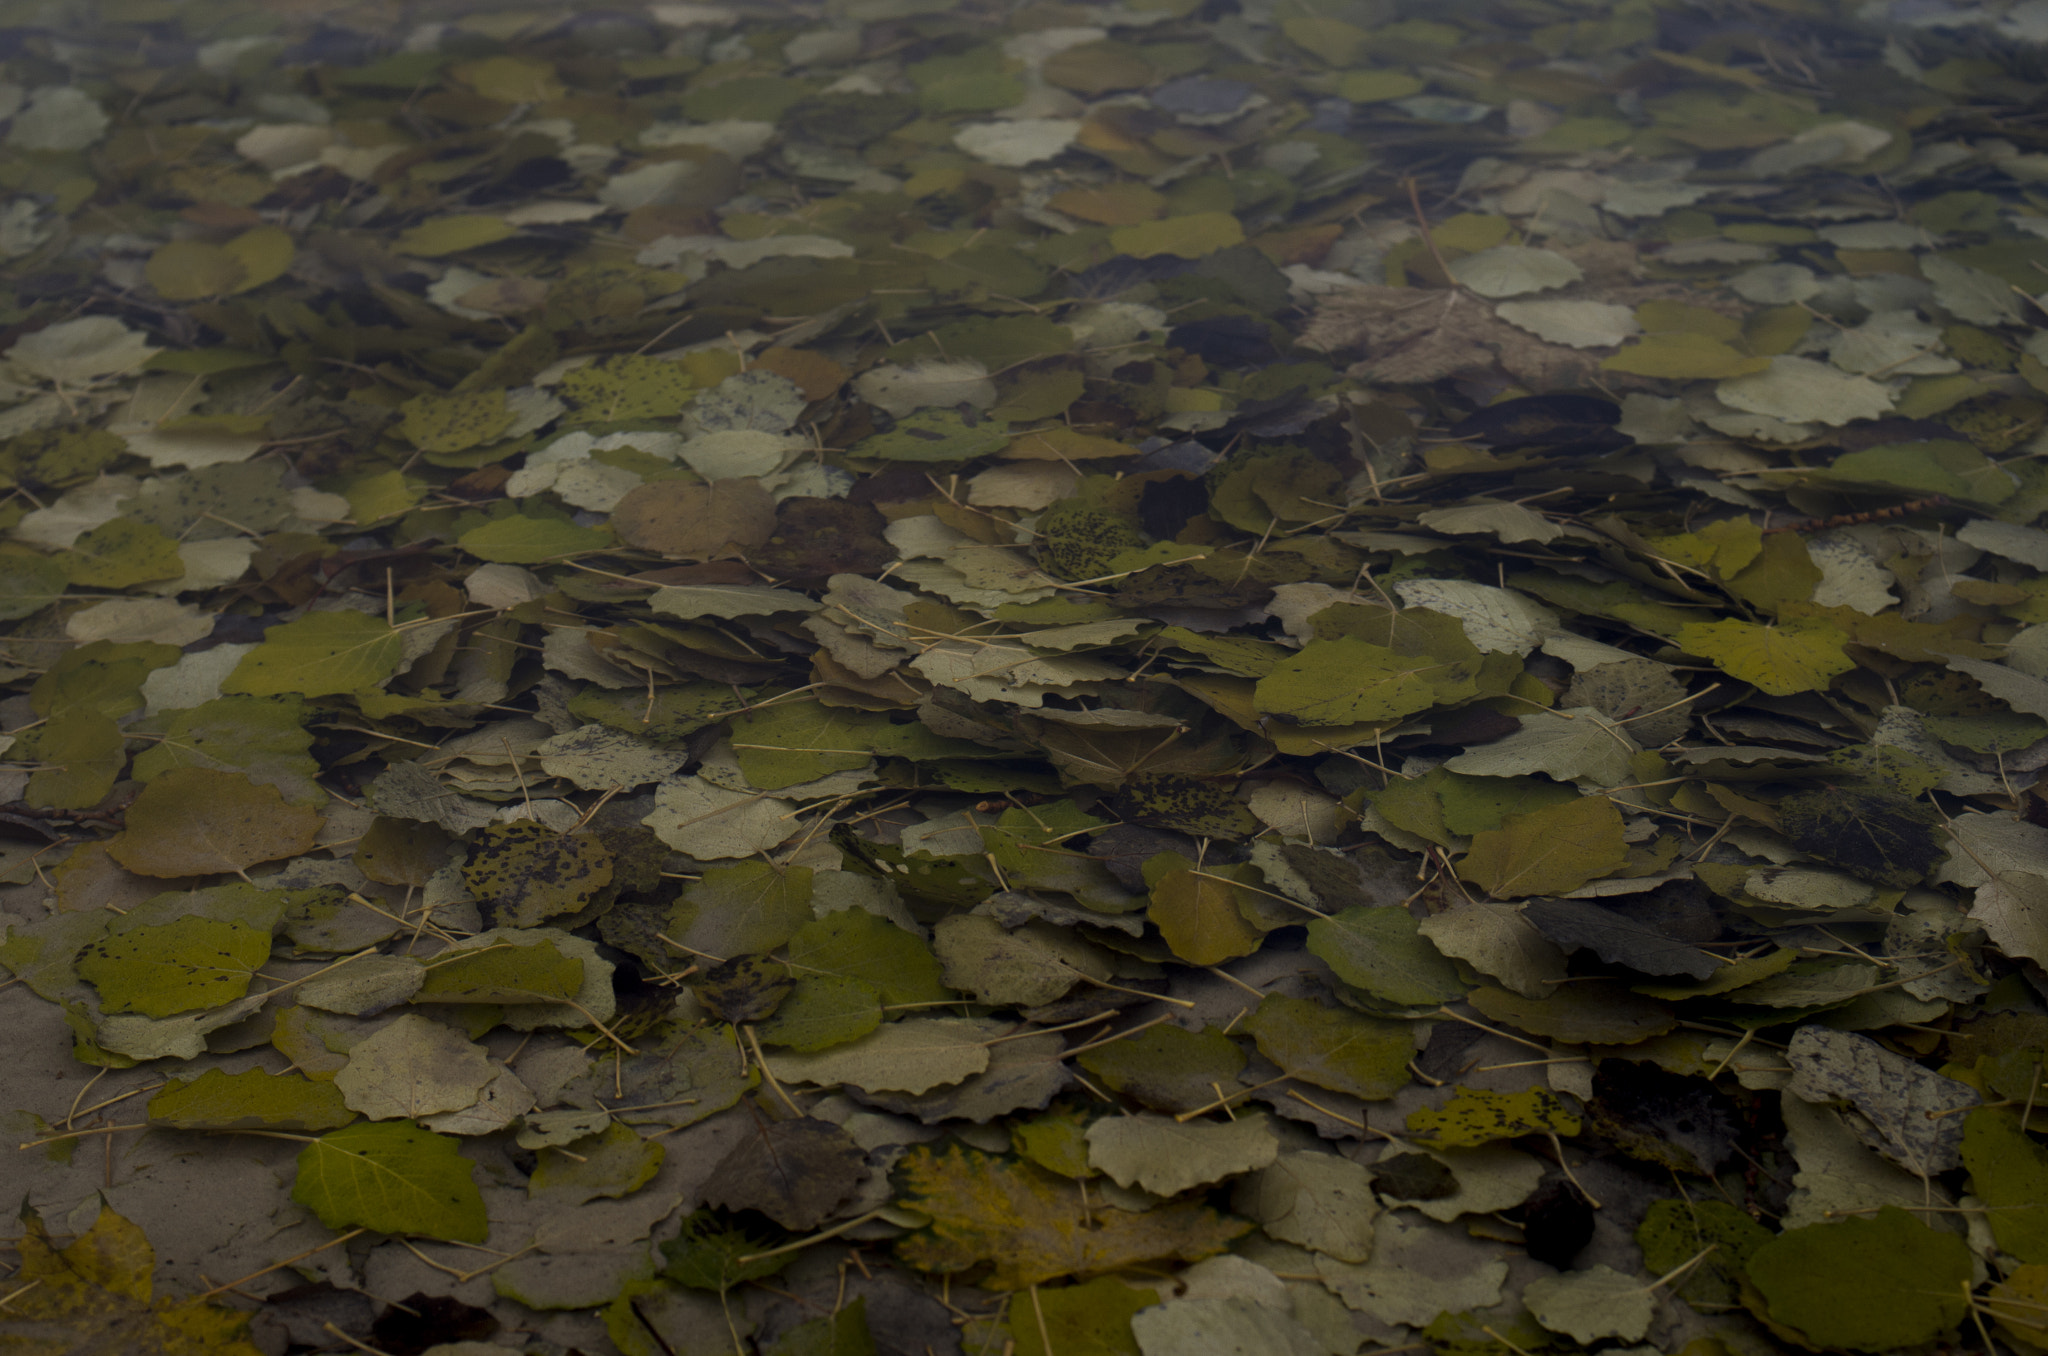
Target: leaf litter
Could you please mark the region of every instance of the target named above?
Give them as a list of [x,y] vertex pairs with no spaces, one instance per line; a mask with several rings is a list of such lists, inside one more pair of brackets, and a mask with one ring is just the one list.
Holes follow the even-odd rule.
[[122,0],[78,33],[1,4],[0,501],[0,874],[22,1229],[0,1331],[24,1350],[584,1352],[1513,1353],[2046,1348],[2048,1051],[2048,590],[2043,175],[2027,120],[2037,5],[1468,5],[1369,0],[959,7],[900,0],[785,10],[168,6]]

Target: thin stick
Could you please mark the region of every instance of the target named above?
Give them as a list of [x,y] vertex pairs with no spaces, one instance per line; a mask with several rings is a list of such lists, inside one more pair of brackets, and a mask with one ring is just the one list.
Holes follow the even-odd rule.
[[735,1265],[743,1266],[758,1261],[796,1251],[816,1243],[831,1239],[882,1216],[886,1210],[877,1209],[843,1222],[814,1235],[761,1252],[742,1256],[734,1259]]
[[359,1227],[307,1250],[225,1284],[217,1286],[194,1297],[202,1301],[236,1288],[270,1273],[295,1264],[311,1256],[343,1243],[366,1232],[365,1228]]

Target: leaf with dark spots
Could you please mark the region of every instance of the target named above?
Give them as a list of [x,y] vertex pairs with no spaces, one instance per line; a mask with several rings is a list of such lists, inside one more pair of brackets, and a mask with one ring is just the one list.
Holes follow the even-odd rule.
[[595,835],[561,834],[529,820],[485,827],[462,870],[465,883],[477,900],[489,926],[531,927],[546,919],[578,911],[591,903],[613,878],[612,854]]

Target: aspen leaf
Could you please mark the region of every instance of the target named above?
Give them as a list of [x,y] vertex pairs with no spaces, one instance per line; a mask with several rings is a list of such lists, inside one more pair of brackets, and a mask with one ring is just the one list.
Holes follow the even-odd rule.
[[1586,796],[1519,815],[1509,815],[1500,828],[1474,834],[1471,851],[1459,862],[1458,877],[1476,884],[1498,899],[1566,893],[1620,868],[1628,858],[1622,819],[1613,802],[1605,797]]
[[405,637],[381,619],[346,610],[312,613],[269,629],[261,644],[244,656],[221,684],[222,693],[262,696],[294,695],[312,697],[376,688],[391,677],[404,658]]
[[1065,1276],[1084,1276],[1118,1271],[1142,1262],[1173,1258],[1193,1260],[1216,1253],[1251,1227],[1248,1222],[1229,1220],[1195,1203],[1173,1203],[1138,1213],[1107,1206],[1084,1210],[1080,1186],[1028,1162],[995,1157],[954,1144],[942,1152],[919,1145],[908,1154],[897,1172],[909,1196],[902,1203],[931,1219],[928,1227],[898,1244],[898,1254],[914,1266],[933,1271],[957,1272],[984,1265],[992,1268],[986,1284],[999,1289],[1021,1289]]

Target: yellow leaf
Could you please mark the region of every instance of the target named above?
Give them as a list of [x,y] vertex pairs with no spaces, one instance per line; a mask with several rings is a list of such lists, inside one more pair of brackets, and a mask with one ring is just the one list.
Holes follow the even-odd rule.
[[1215,873],[1199,874],[1181,869],[1162,876],[1153,888],[1148,917],[1158,927],[1173,953],[1190,964],[1208,966],[1257,951],[1264,935],[1247,918],[1241,904],[1256,904],[1256,895]]
[[1184,258],[1201,258],[1243,242],[1245,238],[1242,226],[1236,217],[1227,212],[1209,211],[1119,228],[1111,232],[1111,245],[1118,253],[1140,258],[1168,255]]
[[394,246],[398,252],[421,257],[438,257],[491,244],[515,235],[515,228],[499,217],[479,214],[461,214],[437,218],[408,229],[400,235]]
[[145,266],[145,276],[161,297],[171,301],[192,301],[223,295],[240,287],[246,275],[245,265],[220,246],[197,240],[176,240],[158,248]]
[[1649,333],[1641,341],[1602,360],[1603,369],[1639,375],[1680,379],[1722,379],[1762,372],[1770,366],[1769,359],[1745,355],[1720,340],[1706,335],[1684,332]]
[[509,103],[530,103],[547,102],[561,98],[565,92],[551,63],[502,55],[457,65],[450,70],[452,75],[483,96]]
[[943,1152],[919,1145],[900,1163],[897,1174],[911,1196],[902,1204],[930,1218],[929,1228],[899,1242],[899,1255],[914,1268],[954,1273],[985,1264],[993,1268],[983,1284],[996,1289],[1019,1290],[1061,1277],[1103,1274],[1162,1259],[1196,1260],[1222,1251],[1229,1241],[1250,1230],[1250,1222],[1226,1219],[1196,1202],[1174,1202],[1138,1213],[1092,1203],[1080,1186],[1031,1163],[984,1154],[953,1143]]
[[1712,660],[1724,673],[1776,697],[1826,688],[1832,680],[1856,666],[1841,648],[1849,636],[1831,627],[1774,626],[1729,619],[1712,623],[1690,623],[1680,629],[1676,643],[1687,652]]
[[221,247],[221,251],[241,267],[243,277],[229,290],[233,293],[246,292],[282,276],[294,258],[295,246],[289,234],[277,226],[261,226],[241,234]]

